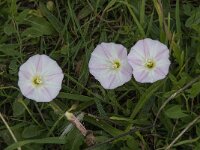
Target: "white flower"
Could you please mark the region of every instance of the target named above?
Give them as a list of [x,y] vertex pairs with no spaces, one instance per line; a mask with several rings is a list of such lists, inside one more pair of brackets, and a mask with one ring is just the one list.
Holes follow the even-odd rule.
[[168,73],[170,64],[169,55],[169,50],[166,45],[163,44],[156,40],[152,40],[152,39],[147,38],[143,40],[140,40],[132,47],[130,52],[128,56],[128,60],[133,69],[133,75],[136,81],[143,83],[152,83],[158,80],[165,78]]
[[19,75],[18,85],[23,95],[28,98],[34,100],[38,102],[48,102],[54,99],[58,94],[61,88],[62,81],[64,76],[62,71],[60,67],[58,66],[57,62],[53,60],[49,57],[45,55],[35,55],[31,57],[30,57],[25,63],[21,65],[19,71],[18,75]]
[[127,55],[127,51],[125,47],[120,44],[110,43],[102,43],[98,45],[97,46],[92,53],[91,56],[89,63],[89,70],[91,74],[95,77],[105,89],[113,89],[117,87],[122,85],[130,80],[132,75],[132,69],[130,65],[128,63]]

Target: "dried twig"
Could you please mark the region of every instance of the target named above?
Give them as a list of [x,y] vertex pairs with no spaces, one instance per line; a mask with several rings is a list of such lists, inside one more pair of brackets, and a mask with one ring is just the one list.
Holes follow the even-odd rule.
[[[83,118],[83,114],[84,115],[82,112],[82,116],[80,116],[76,117],[74,114],[67,111],[65,114],[65,115],[70,122],[76,126],[76,127],[85,138],[85,143],[89,146],[94,145],[95,143],[95,138],[92,131],[91,130],[87,130],[84,125],[80,122],[80,118],[79,117]],[[68,128],[71,128],[69,125],[63,133],[64,134],[66,134],[64,133],[70,129]]]

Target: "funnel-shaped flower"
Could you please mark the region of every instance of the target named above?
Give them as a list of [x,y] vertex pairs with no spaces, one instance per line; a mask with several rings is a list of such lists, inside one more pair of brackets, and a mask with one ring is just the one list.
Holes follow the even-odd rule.
[[143,83],[152,83],[158,80],[165,78],[165,77],[168,73],[170,64],[169,57],[169,50],[166,45],[163,44],[156,40],[152,40],[152,39],[147,38],[143,40],[140,40],[132,47],[130,52],[128,56],[128,60],[133,69],[133,75],[136,81]]
[[30,57],[25,63],[21,65],[19,71],[18,75],[19,75],[18,85],[23,95],[28,98],[34,100],[38,102],[48,102],[54,99],[58,94],[61,88],[62,81],[64,76],[62,71],[60,67],[58,66],[57,62],[53,60],[49,57],[45,55],[35,55],[31,57]]
[[120,44],[110,43],[101,43],[95,48],[91,55],[91,58],[89,62],[89,70],[92,75],[98,80],[105,89],[113,89],[117,87],[122,85],[130,80],[132,75],[132,69],[130,65],[128,63],[127,55],[127,51],[125,47]]

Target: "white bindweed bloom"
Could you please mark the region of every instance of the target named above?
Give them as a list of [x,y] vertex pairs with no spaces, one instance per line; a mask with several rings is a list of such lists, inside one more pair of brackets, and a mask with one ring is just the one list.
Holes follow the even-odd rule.
[[128,63],[127,55],[127,51],[125,47],[120,44],[110,43],[102,43],[98,45],[97,46],[92,53],[91,56],[89,63],[89,70],[91,74],[95,77],[105,89],[113,89],[118,87],[122,85],[130,80],[132,75],[132,69],[130,65]]
[[136,81],[143,83],[152,83],[158,80],[165,78],[168,73],[170,64],[169,55],[169,50],[166,45],[163,44],[156,40],[151,40],[153,39],[145,38],[147,39],[140,40],[132,47],[130,52],[128,56],[128,60],[133,69],[133,75]]
[[28,98],[34,100],[38,102],[48,102],[54,99],[58,94],[61,88],[62,81],[64,76],[62,70],[58,65],[56,61],[45,55],[35,55],[31,57],[25,62],[25,63],[21,65],[19,71],[18,75],[19,75],[18,85],[23,95]]

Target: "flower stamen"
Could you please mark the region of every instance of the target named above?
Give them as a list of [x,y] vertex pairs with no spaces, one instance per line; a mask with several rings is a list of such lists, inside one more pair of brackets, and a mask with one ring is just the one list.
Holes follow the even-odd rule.
[[145,66],[149,69],[151,69],[155,67],[155,62],[153,60],[149,59],[148,59],[145,64]]
[[112,68],[115,69],[119,69],[121,67],[121,63],[118,61],[114,61],[112,65]]
[[43,82],[41,77],[39,76],[35,76],[32,81],[34,86],[38,86],[42,84]]

